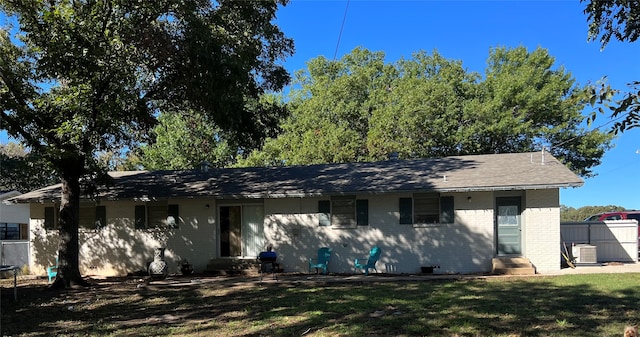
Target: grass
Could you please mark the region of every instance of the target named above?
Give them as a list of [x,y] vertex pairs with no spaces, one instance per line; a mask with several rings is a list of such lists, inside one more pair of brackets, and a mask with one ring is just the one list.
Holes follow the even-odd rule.
[[621,336],[626,325],[640,323],[640,314],[637,310],[640,302],[640,273],[624,274],[601,274],[446,280],[341,283],[287,282],[287,275],[282,276],[280,282],[235,282],[239,279],[215,278],[211,281],[193,285],[187,278],[169,285],[151,285],[140,287],[136,280],[99,281],[89,289],[50,292],[43,281],[19,286],[19,302],[13,303],[12,284],[3,279],[1,325],[3,336],[323,336]]

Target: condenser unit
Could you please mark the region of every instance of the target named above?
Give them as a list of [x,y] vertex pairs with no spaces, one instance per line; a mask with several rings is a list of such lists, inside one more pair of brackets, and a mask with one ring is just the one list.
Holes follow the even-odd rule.
[[574,256],[576,263],[597,263],[597,251],[596,246],[592,245],[584,244],[577,244],[572,247],[573,258]]

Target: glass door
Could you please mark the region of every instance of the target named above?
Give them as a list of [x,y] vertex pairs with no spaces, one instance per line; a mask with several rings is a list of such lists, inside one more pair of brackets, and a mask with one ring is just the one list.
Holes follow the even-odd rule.
[[264,205],[250,204],[247,205],[220,206],[219,210],[220,220],[220,257],[257,257],[259,253],[265,249],[264,228]]
[[496,199],[496,221],[497,243],[497,253],[499,256],[506,255],[519,255],[522,253],[521,232],[521,197],[500,197]]
[[241,256],[241,240],[242,228],[241,224],[242,218],[241,214],[242,206],[222,206],[220,209],[220,253],[222,257],[236,257]]

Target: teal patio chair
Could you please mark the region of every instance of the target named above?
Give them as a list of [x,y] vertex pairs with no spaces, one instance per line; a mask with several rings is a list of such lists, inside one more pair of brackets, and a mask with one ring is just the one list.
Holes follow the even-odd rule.
[[309,273],[311,273],[311,269],[315,268],[317,273],[319,272],[319,268],[323,270],[323,274],[327,275],[327,270],[332,251],[331,248],[323,247],[318,250],[316,259],[309,258]]
[[379,259],[381,254],[381,249],[375,245],[370,251],[368,258],[364,258],[360,259],[356,258],[354,262],[356,271],[356,273],[358,269],[364,269],[365,275],[369,275],[369,269],[373,269],[377,272],[375,265]]
[[58,268],[58,260],[57,256],[55,261],[56,261],[54,266],[51,266],[47,267],[47,270],[48,282],[51,283],[52,279],[56,277],[57,276]]

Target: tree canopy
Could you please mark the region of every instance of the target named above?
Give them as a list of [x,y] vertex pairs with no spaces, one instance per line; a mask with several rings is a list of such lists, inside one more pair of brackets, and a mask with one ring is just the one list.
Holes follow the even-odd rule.
[[436,51],[430,55],[423,51],[417,52],[409,59],[402,59],[394,63],[385,63],[384,53],[358,48],[335,62],[322,57],[308,61],[306,69],[295,74],[296,87],[291,91],[288,103],[291,116],[283,122],[281,135],[267,140],[261,150],[252,152],[240,165],[282,165],[383,160],[393,153],[401,158],[434,157],[474,154],[537,151],[545,148],[582,176],[592,176],[592,168],[599,164],[604,153],[610,146],[612,136],[596,130],[589,132],[580,126],[585,119],[581,112],[585,104],[583,95],[587,87],[578,87],[570,73],[561,67],[554,67],[554,58],[542,47],[530,52],[525,47],[511,48],[495,48],[490,51],[484,76],[466,70],[460,61],[446,59]]
[[[256,139],[251,143],[237,139],[229,132],[208,121],[206,116],[196,111],[182,112],[165,111],[161,113],[158,119],[159,124],[152,130],[154,141],[143,145],[127,158],[127,162],[149,170],[168,169],[191,169],[199,167],[205,163],[213,167],[226,167],[234,165],[239,157],[259,147],[262,143],[262,139]],[[278,101],[278,96],[274,94],[264,94],[255,102],[256,106],[269,109],[280,119],[287,115],[285,104]],[[278,127],[265,125],[264,136],[276,136],[279,131]]]
[[42,157],[28,151],[20,144],[11,142],[5,145],[0,145],[0,185],[0,190],[16,190],[22,193],[55,184],[59,181],[56,176],[55,172],[50,163],[43,159]]
[[[599,40],[603,50],[612,38],[622,42],[635,42],[640,35],[640,2],[621,0],[604,1],[594,0],[580,0],[586,4],[584,12],[588,17],[588,39],[592,41]],[[640,81],[633,81],[628,83],[629,91],[614,89],[604,83],[594,86],[590,93],[591,104],[601,103],[604,107],[599,107],[597,111],[592,114],[590,118],[595,120],[597,112],[611,114],[611,118],[615,119],[622,117],[623,119],[614,123],[613,130],[616,134],[632,128],[640,127]],[[622,94],[622,98],[611,101],[617,94]]]
[[234,163],[238,147],[223,138],[222,130],[204,121],[201,115],[195,114],[171,113],[167,112],[159,115],[159,125],[154,128],[155,139],[153,143],[144,145],[139,151],[139,164],[146,169],[152,170],[165,169],[191,169],[199,167],[205,162],[215,167],[224,167]]
[[19,26],[0,29],[0,123],[12,138],[20,140],[30,151],[52,164],[63,184],[59,221],[61,243],[59,249],[60,267],[56,284],[67,287],[74,283],[82,283],[78,266],[78,218],[81,177],[85,182],[101,175],[105,168],[97,154],[118,150],[150,139],[149,130],[157,123],[157,115],[163,111],[195,111],[207,122],[216,125],[243,144],[258,144],[277,124],[282,111],[256,103],[263,93],[281,89],[291,79],[280,61],[293,53],[293,41],[285,36],[272,22],[279,7],[286,4],[286,0],[259,1],[197,0],[122,1],[116,0],[76,1],[0,0],[0,10],[7,16],[14,18]]

